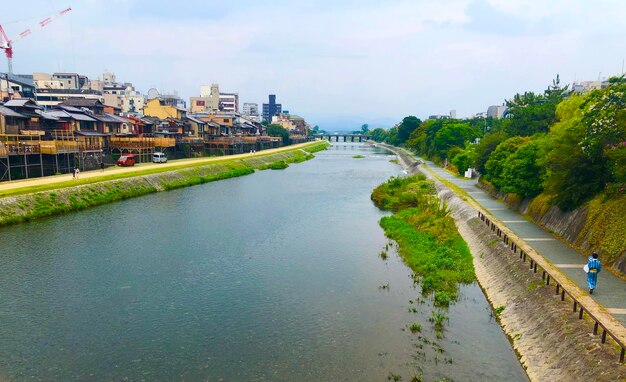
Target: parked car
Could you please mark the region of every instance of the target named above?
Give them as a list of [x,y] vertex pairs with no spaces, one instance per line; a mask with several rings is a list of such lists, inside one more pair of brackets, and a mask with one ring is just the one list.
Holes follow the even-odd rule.
[[120,157],[116,162],[118,166],[134,166],[136,162],[135,155],[133,154],[125,154],[121,156]]
[[165,163],[167,162],[167,158],[165,154],[162,152],[155,152],[152,157],[152,162],[157,163]]

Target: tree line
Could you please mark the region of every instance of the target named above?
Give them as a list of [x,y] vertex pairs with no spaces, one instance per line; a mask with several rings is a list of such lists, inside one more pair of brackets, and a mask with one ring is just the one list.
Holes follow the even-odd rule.
[[610,78],[606,87],[582,94],[573,93],[567,86],[561,86],[558,76],[543,93],[525,92],[506,100],[507,112],[504,118],[442,119],[421,120],[413,116],[406,117],[390,130],[376,129],[369,131],[375,141],[405,146],[424,158],[432,160],[462,175],[470,166],[479,172],[482,181],[505,193],[512,193],[524,197],[533,197],[542,193],[550,196],[550,202],[565,210],[575,208],[599,193],[624,194],[626,185],[626,80],[625,76]]

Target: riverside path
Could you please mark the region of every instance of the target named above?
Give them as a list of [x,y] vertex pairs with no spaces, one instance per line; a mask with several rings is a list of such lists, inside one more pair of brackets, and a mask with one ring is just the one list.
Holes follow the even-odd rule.
[[[433,163],[420,158],[427,168],[441,178],[461,188],[471,196],[475,201],[492,214],[512,231],[521,238],[572,280],[583,290],[588,290],[586,275],[582,268],[587,262],[588,254],[583,254],[569,246],[550,233],[510,208],[504,203],[481,189],[477,185],[477,180],[457,177]],[[602,306],[626,327],[626,281],[607,270],[609,264],[605,264],[604,271],[599,274],[598,287],[591,296],[596,302]]]
[[[95,181],[104,176],[114,175],[118,175],[131,177],[135,175],[139,175],[146,170],[154,169],[173,170],[180,168],[204,165],[227,160],[243,159],[256,156],[263,156],[306,147],[317,142],[313,141],[276,148],[264,150],[253,154],[249,153],[214,157],[206,157],[172,160],[165,163],[145,163],[130,167],[119,167],[115,166],[108,168],[104,171],[100,170],[85,171],[80,173],[79,179],[87,179],[96,178]],[[64,187],[73,186],[67,183],[73,181],[71,174],[59,175],[3,182],[0,182],[0,197],[5,196],[3,193],[19,189],[25,189],[38,186],[59,184],[60,187]]]

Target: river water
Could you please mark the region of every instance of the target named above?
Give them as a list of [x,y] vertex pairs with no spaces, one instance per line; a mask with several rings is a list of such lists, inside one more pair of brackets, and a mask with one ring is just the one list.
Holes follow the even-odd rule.
[[[391,249],[387,261],[377,256],[388,242],[377,222],[385,214],[372,205],[369,195],[375,186],[402,171],[386,152],[355,143],[338,143],[312,160],[281,171],[264,171],[248,176],[147,196],[0,230],[0,380],[186,380],[231,381],[384,381],[394,373],[409,381],[412,375],[422,375],[428,380],[447,377],[457,381],[527,381],[526,377],[477,284],[461,287],[460,301],[449,308],[444,338],[438,340],[428,319],[434,309],[429,299],[421,300],[408,269]],[[410,333],[408,324],[421,323],[421,333]]]

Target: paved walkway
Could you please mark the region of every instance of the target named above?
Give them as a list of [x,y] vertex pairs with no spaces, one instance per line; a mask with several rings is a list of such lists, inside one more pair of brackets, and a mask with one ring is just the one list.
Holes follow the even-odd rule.
[[[98,170],[87,171],[79,173],[79,179],[85,179],[116,174],[132,173],[154,168],[171,169],[181,166],[199,165],[218,161],[240,159],[257,156],[262,156],[305,147],[312,144],[311,142],[304,143],[264,150],[253,154],[248,153],[225,156],[196,158],[173,160],[166,163],[145,163],[130,167],[121,167],[113,166],[104,170],[106,171]],[[60,183],[67,182],[72,180],[72,174],[59,175],[4,182],[0,182],[0,196],[3,191],[48,184]]]
[[[588,290],[586,279],[586,274],[582,269],[587,262],[588,254],[582,254],[572,248],[524,217],[516,211],[511,209],[505,204],[477,187],[477,180],[456,177],[432,162],[422,160],[430,170],[442,178],[460,187],[464,190],[481,205],[537,251],[556,266],[567,276],[584,290]],[[601,305],[619,321],[626,326],[626,281],[618,277],[607,270],[603,270],[599,275],[597,288],[591,296],[595,301]]]

